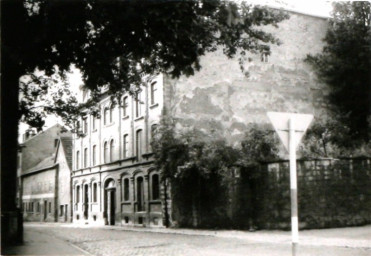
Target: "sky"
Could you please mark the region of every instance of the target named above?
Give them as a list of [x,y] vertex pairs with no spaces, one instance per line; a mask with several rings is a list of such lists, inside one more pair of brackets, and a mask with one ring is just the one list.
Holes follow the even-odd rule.
[[307,14],[319,16],[329,17],[332,9],[332,7],[331,3],[335,1],[321,0],[309,0],[311,1],[305,0],[252,0],[252,2],[261,4],[265,4],[276,7],[281,7],[287,9],[305,13]]
[[[334,1],[322,0],[312,0],[308,1],[294,0],[247,0],[254,4],[265,4],[269,6],[291,10],[297,11],[303,13],[311,15],[326,17],[330,17],[330,13],[332,9],[332,5],[330,4]],[[70,77],[70,80],[72,87],[77,88],[82,84],[82,82],[78,72],[74,72]],[[46,123],[43,129],[46,129],[52,126],[57,122],[61,123],[61,120],[57,120],[59,119],[51,116],[46,119]],[[21,142],[21,136],[25,131],[28,128],[27,125],[21,124],[19,127],[19,142]]]

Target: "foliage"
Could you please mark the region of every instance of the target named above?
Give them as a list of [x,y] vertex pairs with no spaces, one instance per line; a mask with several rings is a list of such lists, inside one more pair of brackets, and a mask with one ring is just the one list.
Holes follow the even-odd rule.
[[299,147],[299,154],[303,157],[307,158],[328,157],[335,158],[346,157],[371,156],[371,142],[358,142],[353,139],[349,132],[350,128],[343,123],[339,121],[339,118],[336,113],[326,116],[315,117],[313,123],[306,132]]
[[278,148],[279,142],[274,130],[267,126],[253,123],[248,126],[245,134],[245,138],[241,141],[242,151],[242,157],[240,161],[240,165],[247,166],[256,165],[260,162],[278,159],[279,147]]
[[[111,1],[77,0],[72,1],[18,0],[5,0],[2,7],[3,19],[2,29],[3,64],[15,71],[14,75],[18,80],[21,75],[31,74],[37,69],[44,72],[47,77],[57,73],[63,81],[73,65],[81,71],[85,88],[99,92],[102,86],[107,86],[111,94],[129,90],[131,86],[143,85],[143,77],[161,72],[176,77],[193,74],[200,69],[200,57],[221,47],[228,57],[234,57],[238,51],[243,55],[247,52],[269,52],[268,43],[278,43],[278,39],[260,30],[259,26],[270,24],[274,26],[288,16],[282,12],[248,4],[225,1],[211,0],[195,1],[121,1],[117,0]],[[31,125],[41,126],[43,117],[40,111],[35,111],[33,98],[22,98],[21,109],[18,115]],[[65,112],[73,109],[60,108],[73,102],[67,102],[63,106],[59,101],[56,108],[50,107],[46,110],[66,117]],[[46,94],[50,85],[37,78],[34,82],[40,88],[32,93]],[[2,84],[10,89],[17,88],[17,84]]]
[[346,126],[350,128],[349,133],[354,139],[368,141],[370,133],[371,127],[367,120],[371,117],[371,78],[370,74],[371,66],[371,3],[364,1],[355,1],[353,2],[334,2],[333,16],[329,23],[329,27],[324,40],[326,44],[322,53],[315,56],[308,56],[307,60],[314,66],[320,78],[331,87],[331,92],[329,98],[333,104],[341,112],[340,121]]
[[334,114],[327,117],[315,117],[313,123],[310,127],[306,132],[299,147],[300,156],[314,158],[318,157],[338,157],[342,155],[346,154],[347,149],[356,147],[352,139],[349,135],[349,127],[339,121],[339,118]]
[[226,141],[213,138],[198,130],[193,130],[183,133],[177,132],[174,126],[174,120],[164,114],[152,143],[153,150],[155,155],[155,162],[157,166],[162,172],[163,179],[169,179],[172,186],[171,190],[175,209],[177,210],[180,224],[184,226],[189,226],[208,227],[222,222],[219,221],[225,216],[227,186],[230,175],[230,169],[236,162],[239,155],[237,150],[227,145]]

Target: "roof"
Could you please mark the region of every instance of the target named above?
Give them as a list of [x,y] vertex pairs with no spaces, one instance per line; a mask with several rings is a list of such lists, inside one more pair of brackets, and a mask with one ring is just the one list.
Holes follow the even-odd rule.
[[56,165],[54,160],[55,158],[55,156],[53,155],[46,158],[39,162],[36,166],[32,167],[24,172],[23,173],[22,175],[26,175],[28,174],[37,172],[42,170],[49,169],[55,166]]

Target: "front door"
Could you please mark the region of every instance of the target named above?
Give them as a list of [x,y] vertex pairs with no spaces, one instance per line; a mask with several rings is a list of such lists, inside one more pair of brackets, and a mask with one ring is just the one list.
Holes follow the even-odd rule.
[[107,190],[107,213],[108,225],[114,225],[115,223],[115,190],[113,189],[109,189],[111,190]]
[[88,211],[89,213],[88,209],[89,205],[88,196],[88,185],[86,184],[84,188],[84,217],[87,221],[88,217]]
[[66,222],[67,222],[68,214],[68,206],[66,203],[65,207],[64,220]]
[[44,200],[44,222],[47,218],[47,211],[48,201]]

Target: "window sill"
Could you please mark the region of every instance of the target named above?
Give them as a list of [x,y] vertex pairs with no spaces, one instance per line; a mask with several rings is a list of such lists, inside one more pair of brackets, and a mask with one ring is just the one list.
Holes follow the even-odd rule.
[[92,129],[92,133],[97,132],[97,129],[94,129],[93,131]]
[[113,123],[105,124],[104,127],[109,127],[115,124],[115,122],[111,122]]
[[138,121],[144,119],[144,116],[140,116],[142,117],[139,117],[135,119],[134,120],[134,121]]
[[152,109],[157,107],[160,105],[157,103],[153,104],[148,108]]
[[122,118],[124,120],[125,120],[129,119],[129,115],[127,115]]

